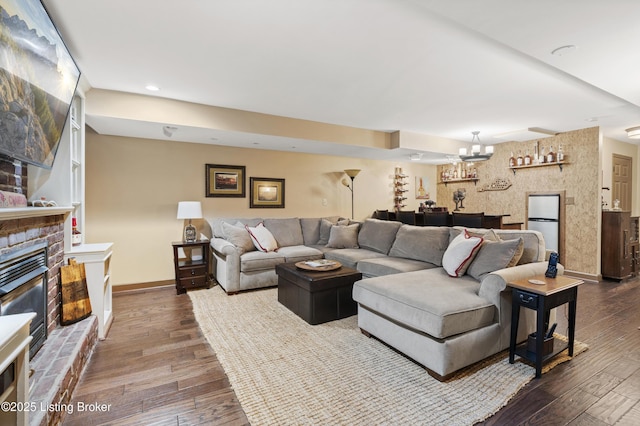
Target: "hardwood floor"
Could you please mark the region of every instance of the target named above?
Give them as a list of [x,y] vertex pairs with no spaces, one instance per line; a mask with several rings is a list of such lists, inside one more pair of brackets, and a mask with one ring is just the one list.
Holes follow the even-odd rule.
[[[177,296],[173,287],[150,290],[116,293],[113,300],[115,320],[107,340],[99,343],[73,397],[73,402],[112,404],[108,412],[76,412],[66,417],[64,425],[138,425],[143,424],[172,425],[237,425],[249,424],[223,370],[199,330],[187,295]],[[640,425],[640,295],[640,280],[636,279],[625,283],[603,282],[598,284],[586,283],[579,288],[576,338],[590,345],[589,350],[567,363],[560,365],[523,388],[509,404],[482,425]],[[566,311],[560,310],[558,332],[566,335]]]
[[188,294],[176,295],[174,286],[155,289],[113,293],[113,305],[115,319],[107,339],[98,343],[72,399],[72,406],[76,407],[79,402],[90,404],[110,404],[110,410],[103,412],[74,412],[66,417],[63,425],[210,425],[243,425],[249,424],[221,366],[199,329]]

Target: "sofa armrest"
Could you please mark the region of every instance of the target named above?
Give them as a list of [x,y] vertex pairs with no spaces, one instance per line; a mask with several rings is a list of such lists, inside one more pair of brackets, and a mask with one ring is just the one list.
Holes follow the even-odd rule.
[[[492,301],[498,303],[499,293],[505,290],[509,282],[521,279],[525,279],[537,275],[543,275],[546,271],[548,264],[547,262],[533,262],[499,270],[488,274],[482,279],[479,291],[480,296]],[[557,265],[558,274],[563,275],[564,271],[564,267],[560,264]]]
[[239,248],[238,248],[228,241],[224,239],[215,237],[216,238],[211,239],[211,246],[213,250],[221,254],[226,255],[232,255],[237,253],[238,257],[241,253]]
[[213,270],[214,276],[219,285],[224,288],[227,293],[234,293],[240,291],[240,257],[242,253],[241,249],[232,244],[228,241],[221,238],[213,238],[210,243],[212,249],[213,259]]

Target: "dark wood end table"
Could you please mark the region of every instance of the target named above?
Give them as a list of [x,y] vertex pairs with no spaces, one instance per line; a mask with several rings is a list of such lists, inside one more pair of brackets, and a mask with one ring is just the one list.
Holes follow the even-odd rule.
[[357,304],[352,298],[353,284],[362,278],[362,274],[356,270],[342,266],[338,269],[327,271],[313,271],[300,269],[293,263],[276,264],[276,273],[278,277],[278,301],[310,324],[314,325],[351,316],[357,314]]
[[[193,242],[188,242],[180,241],[172,243],[174,256],[175,280],[176,294],[185,294],[187,289],[202,288],[207,288],[210,286],[209,267],[209,240],[197,240]],[[188,249],[201,248],[202,252],[202,258],[194,260],[193,258],[179,258],[179,249],[181,248],[186,251],[191,251]]]
[[[541,378],[542,363],[567,348],[569,356],[573,356],[573,351],[575,332],[577,293],[578,286],[584,283],[582,280],[563,276],[558,276],[554,278],[548,278],[543,275],[527,279],[517,280],[508,284],[512,289],[512,314],[509,362],[514,363],[516,354],[536,364],[536,378]],[[568,345],[553,349],[549,354],[543,355],[543,346],[548,326],[550,310],[565,303],[569,305],[568,332]],[[516,346],[520,310],[520,306],[537,311],[535,352],[527,351],[527,344]],[[529,279],[539,281],[545,284],[539,284],[531,283]]]

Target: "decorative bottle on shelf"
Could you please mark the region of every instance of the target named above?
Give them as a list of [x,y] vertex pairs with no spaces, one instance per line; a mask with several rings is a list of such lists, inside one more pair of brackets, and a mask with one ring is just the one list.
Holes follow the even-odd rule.
[[522,166],[524,163],[524,159],[522,155],[521,151],[518,151],[518,155],[516,161],[516,165],[518,166]]
[[466,167],[463,166],[461,172],[461,177],[462,179],[466,179],[467,177],[467,172]]
[[513,152],[512,150],[509,160],[509,167],[515,167],[516,165],[516,160],[514,156]]
[[554,151],[553,153],[553,148],[551,145],[549,148],[549,152],[548,152],[546,157],[547,159],[546,163],[552,163],[556,161],[556,157]]
[[564,160],[564,154],[563,150],[562,145],[559,145],[557,155],[557,161],[559,162],[563,162]]
[[528,149],[524,158],[524,165],[528,166],[531,165],[532,160]]
[[545,149],[543,145],[540,149],[540,153],[539,160],[540,164],[542,164],[546,163],[546,160]]
[[81,232],[77,229],[77,220],[74,216],[72,219],[72,233],[71,238],[72,246],[77,246],[81,244],[82,240],[82,236]]
[[534,152],[533,159],[532,161],[534,165],[540,164],[539,163],[538,145],[538,143],[537,142],[535,146],[534,144]]

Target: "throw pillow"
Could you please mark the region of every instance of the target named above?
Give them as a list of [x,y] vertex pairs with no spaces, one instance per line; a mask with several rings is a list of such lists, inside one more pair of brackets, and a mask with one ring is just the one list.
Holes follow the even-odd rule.
[[278,247],[276,240],[268,229],[264,227],[264,225],[261,221],[256,227],[252,227],[246,226],[248,232],[255,247],[262,252],[266,252],[277,251]]
[[506,267],[512,267],[517,265],[521,258],[524,252],[524,240],[521,236],[516,240],[520,241],[520,244],[519,244],[513,257],[509,263]]
[[224,238],[239,249],[240,249],[241,253],[256,250],[249,234],[242,223],[238,222],[235,226],[225,222],[226,223],[222,223],[222,229],[224,234]]
[[321,221],[320,226],[320,237],[317,243],[319,245],[324,245],[328,244],[330,234],[332,226],[335,224],[331,221],[327,219],[323,218]]
[[513,262],[519,247],[523,247],[523,238],[499,241],[485,241],[475,258],[468,268],[467,274],[480,281],[486,274],[502,269],[507,268],[509,264]]
[[466,230],[464,232],[459,234],[449,245],[443,256],[442,265],[446,272],[453,277],[460,277],[464,274],[476,255],[481,246],[483,241],[482,237],[471,237]]
[[336,225],[332,226],[330,233],[329,240],[326,247],[333,248],[359,248],[358,243],[358,232],[359,224],[353,224],[344,226]]

